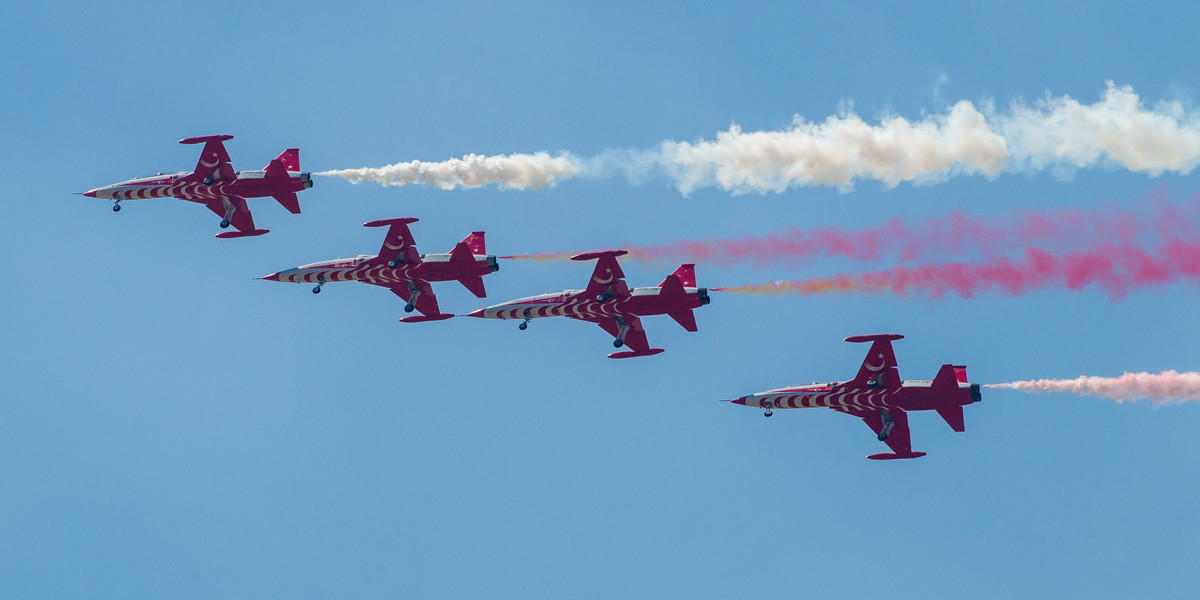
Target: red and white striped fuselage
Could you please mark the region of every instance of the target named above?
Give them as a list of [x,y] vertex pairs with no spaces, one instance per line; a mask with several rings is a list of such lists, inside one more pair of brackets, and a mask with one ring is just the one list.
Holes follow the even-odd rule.
[[964,405],[979,401],[979,385],[960,382],[956,389],[932,389],[932,381],[918,380],[909,380],[894,388],[865,389],[856,387],[846,387],[843,382],[781,388],[749,395],[732,400],[736,404],[766,409],[819,408],[830,408],[843,411],[900,409],[906,411],[935,409],[939,406],[952,405]]
[[628,297],[609,298],[599,303],[594,297],[582,294],[583,290],[568,290],[519,299],[474,311],[469,316],[493,319],[531,319],[547,317],[566,317],[587,320],[594,320],[611,317],[659,315],[677,311],[694,309],[709,303],[707,288],[684,287],[684,295],[661,295],[661,287],[641,287],[632,289]]
[[162,198],[171,197],[204,204],[225,198],[234,197],[250,198],[272,196],[279,193],[296,192],[312,187],[311,176],[308,172],[287,172],[287,178],[273,177],[267,179],[265,170],[237,172],[233,180],[217,180],[209,184],[185,180],[192,173],[184,172],[166,175],[162,174],[134,179],[91,190],[83,195],[97,198],[119,201]]
[[474,263],[451,262],[451,254],[424,254],[419,263],[414,265],[402,263],[392,268],[370,255],[362,255],[352,258],[344,258],[308,264],[275,273],[264,278],[272,281],[307,283],[354,281],[387,287],[393,287],[413,281],[444,281],[485,275],[498,269],[496,256],[484,255],[473,255]]

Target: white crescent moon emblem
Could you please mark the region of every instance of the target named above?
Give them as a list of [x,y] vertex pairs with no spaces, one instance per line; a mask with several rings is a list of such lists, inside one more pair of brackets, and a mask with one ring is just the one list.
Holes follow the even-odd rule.
[[607,279],[602,279],[597,276],[592,277],[594,282],[601,284],[606,284],[612,282],[614,277],[610,268],[607,272],[609,276]]
[[[218,166],[220,163],[219,159],[215,160],[211,163],[207,162],[202,159],[200,163],[202,166],[210,168]],[[213,156],[216,157],[216,153],[214,153]]]
[[392,250],[399,250],[403,248],[404,247],[403,242],[402,240],[400,245],[394,245],[389,242],[385,242],[385,247]]
[[886,361],[882,361],[877,367],[871,364],[864,361],[864,365],[868,370],[875,371],[879,371],[883,369],[886,364]]

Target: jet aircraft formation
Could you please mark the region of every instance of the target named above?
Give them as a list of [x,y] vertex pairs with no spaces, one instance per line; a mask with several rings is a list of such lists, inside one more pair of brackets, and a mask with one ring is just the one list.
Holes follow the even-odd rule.
[[[825,407],[861,418],[893,452],[869,455],[873,459],[907,459],[926,455],[912,450],[906,412],[913,410],[935,410],[956,431],[964,431],[963,406],[980,400],[980,385],[967,383],[964,366],[945,364],[932,381],[900,381],[890,341],[904,337],[893,333],[845,338],[851,342],[873,343],[855,378],[845,382],[783,388],[736,398],[729,402],[764,409],[764,416],[772,416],[773,409]],[[519,330],[526,330],[532,319],[557,316],[594,323],[614,338],[613,347],[629,349],[608,354],[615,359],[656,355],[665,350],[651,347],[640,317],[666,314],[691,333],[698,330],[693,310],[710,303],[709,290],[697,286],[694,264],[683,264],[656,286],[629,288],[617,258],[627,253],[621,249],[572,255],[572,261],[597,261],[586,287],[526,297],[476,310],[465,315],[478,318],[519,320]],[[287,269],[259,278],[270,281],[315,284],[311,291],[317,295],[328,282],[355,281],[385,287],[405,301],[404,311],[421,313],[399,319],[405,323],[440,321],[456,315],[442,312],[430,283],[456,280],[479,298],[486,298],[483,277],[500,269],[497,257],[486,253],[484,231],[474,231],[445,254],[420,254],[408,225],[419,219],[408,217],[369,221],[364,227],[389,227],[378,253],[323,261]],[[216,135],[181,139],[180,144],[204,144],[194,171],[132,179],[83,192],[84,196],[113,200],[113,212],[120,212],[122,201],[172,197],[202,204],[221,217],[220,227],[237,229],[215,234],[222,239],[263,235],[269,230],[256,228],[246,198],[273,197],[292,214],[300,214],[297,192],[313,187],[311,173],[299,171],[299,149],[287,149],[260,171],[234,171],[224,143],[234,136]]]

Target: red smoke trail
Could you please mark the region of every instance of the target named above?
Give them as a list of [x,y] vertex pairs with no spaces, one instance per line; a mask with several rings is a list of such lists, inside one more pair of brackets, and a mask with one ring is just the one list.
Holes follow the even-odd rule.
[[[820,257],[835,257],[876,263],[889,259],[907,262],[955,257],[984,259],[1008,254],[1010,249],[1036,245],[1051,250],[1095,247],[1101,244],[1132,245],[1156,243],[1164,239],[1194,237],[1200,229],[1200,195],[1182,206],[1168,202],[1161,191],[1152,199],[1127,208],[1110,207],[1092,210],[1029,211],[1001,217],[972,216],[957,211],[911,224],[899,218],[891,219],[881,226],[856,229],[824,227],[805,230],[794,227],[758,236],[719,239],[685,240],[655,245],[624,245],[633,260],[649,263],[695,262],[724,267],[736,265],[763,267],[778,263],[796,265]],[[584,250],[506,256],[501,258],[542,261],[564,260]]]
[[1055,255],[1039,248],[1026,248],[1021,259],[991,258],[976,262],[954,262],[907,267],[899,266],[871,273],[840,275],[802,280],[709,289],[742,293],[811,295],[833,293],[872,293],[919,294],[938,299],[950,293],[967,299],[991,290],[1010,295],[1022,295],[1033,290],[1059,288],[1080,291],[1095,285],[1116,300],[1142,288],[1185,281],[1200,282],[1200,241],[1174,239],[1162,245],[1152,252],[1134,246],[1105,244],[1095,249]]

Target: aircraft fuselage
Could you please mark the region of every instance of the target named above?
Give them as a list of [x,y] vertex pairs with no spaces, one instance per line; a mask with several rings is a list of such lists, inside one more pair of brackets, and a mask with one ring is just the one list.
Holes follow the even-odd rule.
[[582,290],[569,290],[524,298],[474,311],[469,316],[494,319],[516,319],[521,320],[548,317],[565,317],[581,319],[596,319],[609,317],[659,315],[679,311],[694,309],[710,303],[707,288],[684,287],[684,295],[661,295],[661,287],[641,287],[631,289],[629,297],[615,297],[599,302],[593,297],[582,294]]

